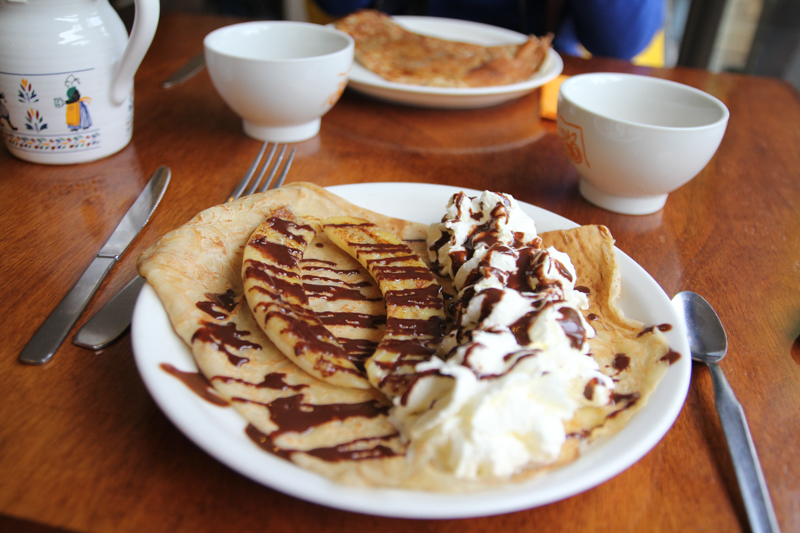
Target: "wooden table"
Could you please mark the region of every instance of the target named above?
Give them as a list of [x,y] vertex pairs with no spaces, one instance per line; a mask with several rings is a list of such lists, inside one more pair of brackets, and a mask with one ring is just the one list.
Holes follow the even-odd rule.
[[[230,20],[176,13],[163,17],[154,42],[136,78],[136,119],[133,142],[120,153],[95,163],[58,167],[28,164],[0,149],[0,299],[2,303],[0,377],[0,531],[37,532],[63,528],[74,532],[279,531],[354,532],[449,531],[747,531],[746,516],[717,416],[708,369],[695,365],[688,399],[672,430],[637,464],[593,490],[547,506],[501,516],[451,521],[386,519],[325,508],[265,488],[232,471],[200,450],[168,421],[145,390],[134,364],[129,336],[97,354],[65,343],[48,365],[34,368],[17,363],[19,352],[56,303],[76,281],[158,165],[170,165],[173,181],[154,217],[101,288],[78,325],[100,308],[134,275],[135,257],[163,234],[224,197],[246,169],[261,143],[243,136],[239,120],[216,95],[206,72],[167,91],[159,83],[202,47],[202,36]],[[376,181],[428,182],[502,191],[578,222],[607,224],[621,248],[647,270],[670,296],[686,288],[701,293],[715,306],[728,332],[730,351],[723,367],[746,412],[783,532],[800,531],[800,462],[797,457],[800,416],[800,96],[792,87],[778,80],[686,69],[651,70],[609,60],[566,59],[565,73],[609,71],[635,72],[679,81],[711,93],[731,108],[730,124],[715,159],[691,182],[672,194],[662,212],[640,217],[617,215],[592,206],[577,194],[578,177],[561,148],[554,123],[539,120],[539,93],[489,109],[465,111],[422,110],[383,103],[348,90],[324,120],[319,136],[300,145],[289,180],[308,180],[323,186]]]

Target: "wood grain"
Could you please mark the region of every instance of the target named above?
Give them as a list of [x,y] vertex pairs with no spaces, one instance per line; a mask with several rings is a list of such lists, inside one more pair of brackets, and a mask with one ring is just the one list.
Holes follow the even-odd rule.
[[[159,83],[201,48],[204,34],[233,20],[172,13],[162,18],[154,43],[137,75],[134,141],[120,153],[91,164],[56,167],[28,164],[0,150],[0,298],[4,309],[0,329],[0,384],[5,392],[0,411],[0,528],[23,524],[81,532],[268,531],[436,532],[529,531],[747,531],[746,517],[715,410],[710,377],[705,367],[695,366],[687,402],[672,430],[639,463],[593,490],[541,508],[494,517],[455,521],[386,519],[325,508],[265,488],[228,469],[195,446],[166,419],[149,396],[135,368],[129,337],[96,354],[65,343],[47,367],[19,365],[17,355],[41,322],[83,271],[154,170],[165,163],[173,169],[172,183],[154,217],[108,278],[82,320],[94,313],[133,277],[135,257],[158,237],[206,207],[220,203],[245,170],[261,143],[244,137],[238,119],[217,96],[206,72],[167,91]],[[721,99],[731,110],[729,127],[716,156],[695,180],[671,194],[664,211],[641,217],[617,215],[592,206],[577,194],[577,175],[560,147],[555,124],[538,119],[538,93],[489,109],[462,111],[423,110],[384,103],[349,91],[323,120],[320,136],[300,144],[289,180],[306,180],[322,185],[385,181],[428,182],[502,191],[581,223],[606,224],[617,239],[617,245],[651,273],[669,295],[688,288],[702,294],[715,306],[728,332],[731,352],[722,365],[746,412],[783,531],[800,531],[800,463],[795,459],[800,425],[800,215],[800,100],[795,90],[780,80],[686,69],[651,70],[612,60],[565,58],[567,74],[594,71],[634,72],[678,81],[702,89]]]

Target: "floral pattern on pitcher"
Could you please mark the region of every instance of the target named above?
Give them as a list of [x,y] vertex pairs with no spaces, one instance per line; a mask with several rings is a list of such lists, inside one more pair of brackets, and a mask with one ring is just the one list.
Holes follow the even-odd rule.
[[18,89],[18,98],[19,102],[26,103],[34,103],[39,101],[38,96],[33,88],[32,83],[23,77],[20,84],[20,89]]
[[[44,120],[44,116],[36,107],[30,107],[25,110],[24,121],[24,125],[26,130],[38,133],[48,128],[48,124]],[[20,103],[32,105],[39,102],[39,98],[33,85],[26,77],[22,77],[17,92],[17,98]],[[5,113],[8,114],[7,108]]]
[[26,113],[26,121],[25,125],[26,129],[34,131],[38,133],[48,128],[47,123],[44,123],[44,118],[37,109],[30,108]]
[[[93,122],[87,104],[91,102],[91,98],[82,96],[76,87],[81,81],[71,73],[63,83],[66,88],[66,100],[62,98],[53,98],[55,107],[66,107],[65,119],[63,123],[67,131],[56,122],[48,121],[48,113],[45,103],[52,93],[52,85],[48,89],[47,78],[58,75],[59,79],[64,80],[63,74],[26,74],[14,80],[17,101],[26,105],[21,109],[8,102],[5,91],[0,86],[0,130],[3,140],[8,148],[37,153],[54,153],[79,152],[90,149],[95,150],[100,147],[102,137],[99,128],[91,129]],[[35,75],[34,82],[29,81]],[[45,85],[44,89],[36,85]]]
[[57,151],[80,150],[97,146],[100,142],[100,133],[96,132],[87,134],[79,134],[68,136],[47,137],[23,135],[11,133],[3,131],[3,138],[8,145],[21,149],[29,151],[44,151],[48,152]]

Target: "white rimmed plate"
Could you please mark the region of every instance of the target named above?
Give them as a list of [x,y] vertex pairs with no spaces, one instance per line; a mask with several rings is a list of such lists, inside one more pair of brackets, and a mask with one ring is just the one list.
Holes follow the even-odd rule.
[[[190,351],[174,333],[162,304],[151,287],[145,284],[136,305],[131,333],[135,360],[146,387],[164,413],[183,433],[213,457],[245,476],[274,489],[305,500],[340,509],[376,515],[407,518],[463,518],[506,513],[540,506],[572,496],[601,484],[631,466],[656,445],[673,424],[683,405],[689,385],[691,365],[685,327],[667,296],[653,278],[628,256],[617,250],[622,279],[621,306],[627,315],[648,324],[672,323],[673,329],[666,333],[670,346],[683,355],[668,371],[649,401],[621,432],[605,441],[594,443],[576,462],[527,482],[470,494],[444,494],[384,489],[362,489],[343,486],[263,451],[245,435],[246,422],[234,409],[217,407],[202,399],[159,366],[165,362],[185,371],[197,371]],[[389,215],[426,223],[440,220],[450,195],[461,190],[474,196],[478,191],[439,185],[400,183],[373,183],[330,187],[331,191],[358,205]],[[523,210],[533,217],[540,232],[575,227],[575,223],[545,210],[520,202]]]
[[[487,107],[509,101],[525,95],[558,76],[563,68],[563,59],[551,48],[542,66],[536,74],[523,82],[493,87],[459,88],[431,87],[398,83],[388,81],[354,62],[350,75],[348,86],[360,92],[380,99],[412,106],[440,108],[463,109]],[[528,39],[526,35],[510,30],[475,22],[433,17],[397,16],[392,19],[408,30],[430,36],[488,46],[523,43]]]

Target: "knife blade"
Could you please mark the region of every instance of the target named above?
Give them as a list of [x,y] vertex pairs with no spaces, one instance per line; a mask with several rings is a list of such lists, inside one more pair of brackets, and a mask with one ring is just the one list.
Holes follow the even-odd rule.
[[51,359],[101,283],[115,263],[145,225],[161,200],[169,182],[171,173],[168,167],[162,166],[153,175],[148,183],[122,219],[108,240],[97,254],[85,272],[36,332],[20,354],[19,361],[26,364],[37,365],[45,364]]
[[73,344],[92,350],[99,350],[108,346],[123,334],[131,324],[133,311],[139,294],[146,280],[142,276],[137,276],[129,283],[102,308],[102,312],[98,312],[83,325],[73,337]]
[[166,89],[189,79],[202,70],[205,65],[204,51],[193,57],[162,83],[162,87]]

